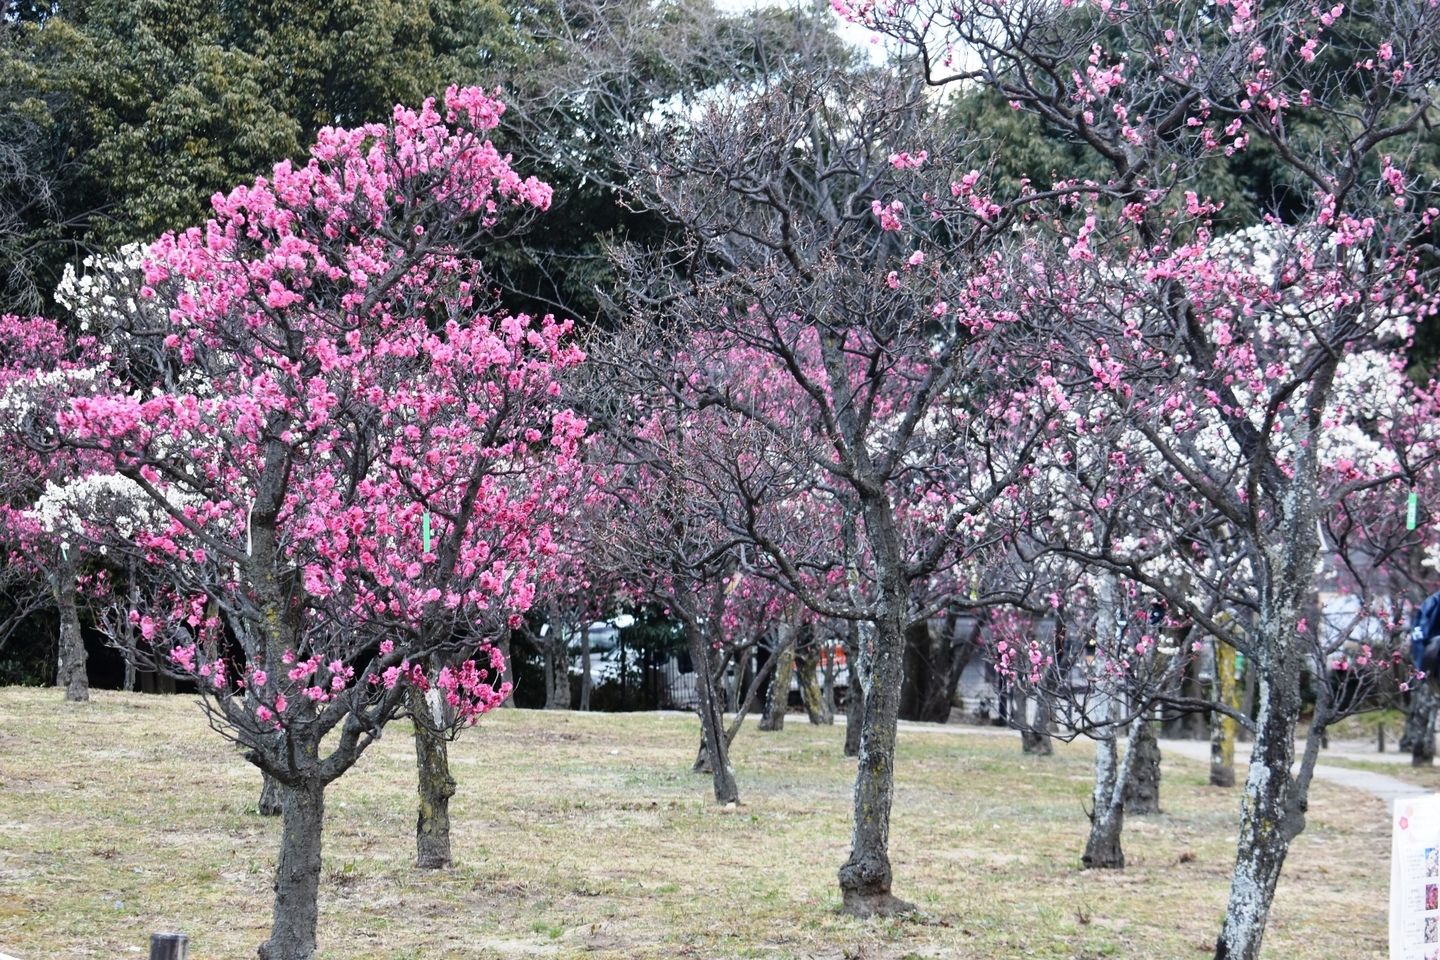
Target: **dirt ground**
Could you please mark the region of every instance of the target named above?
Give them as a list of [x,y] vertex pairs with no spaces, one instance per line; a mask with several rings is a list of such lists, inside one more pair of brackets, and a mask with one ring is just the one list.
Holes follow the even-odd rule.
[[[1232,864],[1239,792],[1208,787],[1205,766],[1178,758],[1163,764],[1162,815],[1128,821],[1124,872],[1080,872],[1092,752],[1083,742],[1042,760],[1021,755],[1017,738],[902,732],[891,843],[897,893],[920,906],[918,917],[862,923],[840,916],[834,871],[847,855],[853,763],[842,756],[843,727],[815,728],[792,716],[781,733],[741,732],[733,756],[744,805],[725,811],[712,803],[708,779],[689,773],[699,732],[693,717],[504,711],[488,716],[451,749],[460,790],[452,805],[458,867],[438,874],[413,869],[414,755],[408,728],[399,723],[329,792],[319,936],[322,960],[428,958],[621,957],[927,958],[1094,957],[1199,958],[1212,951]],[[140,954],[152,930],[186,931],[196,960],[251,957],[267,931],[279,823],[255,815],[259,775],[205,724],[192,698],[98,693],[92,704],[64,705],[53,690],[5,688],[0,690],[0,951],[24,960]],[[1320,782],[1313,790],[1308,828],[1291,849],[1267,937],[1267,957],[1344,959],[1385,957],[1389,826],[1381,801]]]

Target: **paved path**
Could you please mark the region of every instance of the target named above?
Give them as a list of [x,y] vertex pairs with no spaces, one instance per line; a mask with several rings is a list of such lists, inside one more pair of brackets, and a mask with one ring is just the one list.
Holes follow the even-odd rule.
[[[1342,786],[1367,792],[1385,801],[1391,811],[1397,798],[1429,794],[1427,789],[1384,774],[1318,763],[1313,773],[1316,778]],[[1015,738],[1017,733],[1009,728],[966,724],[937,724],[902,721],[898,724],[901,731],[1008,737]],[[1348,743],[1335,743],[1336,749],[1323,751],[1321,756],[1374,763],[1409,764],[1409,754],[1368,752],[1346,748],[1360,746]],[[1211,745],[1206,741],[1184,740],[1159,740],[1162,756],[1170,755],[1182,757],[1209,765]],[[845,716],[836,716],[837,725],[844,725]],[[1237,761],[1248,764],[1248,756],[1242,762],[1237,755]],[[1302,740],[1296,749],[1304,749]]]
[[[1384,774],[1331,765],[1317,762],[1313,773],[1316,778],[1340,785],[1368,792],[1386,801],[1387,807],[1393,811],[1394,802],[1397,798],[1424,795],[1430,792],[1424,788]],[[1198,741],[1160,740],[1162,755],[1173,754],[1208,764],[1210,757],[1209,743]],[[1384,754],[1352,754],[1347,752],[1330,754],[1341,758],[1371,760]]]
[[[1429,790],[1387,775],[1317,762],[1314,772],[1315,778],[1370,793],[1384,800],[1392,812],[1395,799],[1427,794]],[[1162,755],[1180,756],[1208,765],[1210,761],[1210,745],[1207,741],[1184,740],[1159,740]],[[1015,736],[1014,732],[1005,728],[951,724],[931,724],[909,723],[902,721],[899,726],[903,730],[943,731],[984,735]],[[1369,753],[1350,750],[1325,750],[1322,756],[1368,762],[1409,763],[1409,755],[1394,753]],[[1243,762],[1248,763],[1248,755]]]

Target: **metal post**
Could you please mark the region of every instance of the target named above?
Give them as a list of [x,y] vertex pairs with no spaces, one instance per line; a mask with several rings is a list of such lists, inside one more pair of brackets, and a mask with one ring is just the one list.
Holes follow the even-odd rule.
[[188,947],[188,936],[181,933],[155,933],[151,935],[150,954],[150,960],[186,960]]

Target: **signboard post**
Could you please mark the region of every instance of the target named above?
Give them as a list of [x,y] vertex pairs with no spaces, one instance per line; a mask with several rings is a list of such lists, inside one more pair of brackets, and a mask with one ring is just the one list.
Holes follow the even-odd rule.
[[1401,797],[1394,801],[1390,918],[1390,960],[1440,960],[1440,795]]

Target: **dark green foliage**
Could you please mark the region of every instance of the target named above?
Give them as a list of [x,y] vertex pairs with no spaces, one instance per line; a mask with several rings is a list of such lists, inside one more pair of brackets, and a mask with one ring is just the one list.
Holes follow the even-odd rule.
[[396,102],[414,103],[454,82],[469,83],[518,66],[534,54],[519,13],[490,0],[345,0],[288,0],[209,3],[202,0],[75,0],[41,14],[28,5],[0,28],[0,131],[6,144],[23,145],[30,179],[45,184],[54,202],[22,204],[0,156],[0,244],[6,243],[6,214],[19,221],[9,232],[12,246],[38,247],[29,285],[0,276],[0,307],[34,309],[45,306],[64,265],[86,250],[104,249],[204,222],[210,196],[263,173],[281,159],[300,156],[321,126],[385,120]]

